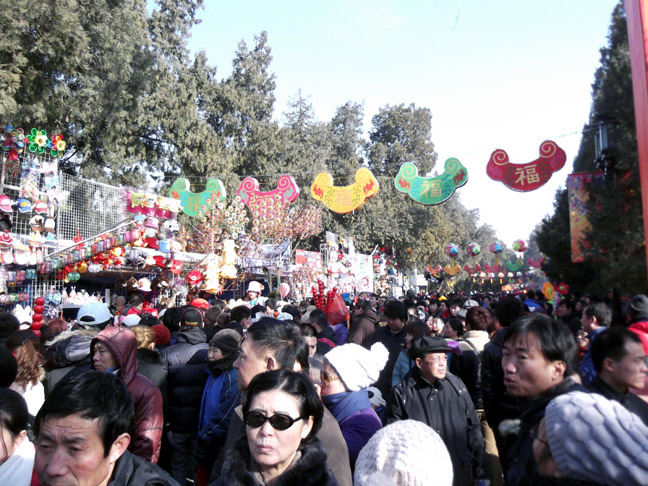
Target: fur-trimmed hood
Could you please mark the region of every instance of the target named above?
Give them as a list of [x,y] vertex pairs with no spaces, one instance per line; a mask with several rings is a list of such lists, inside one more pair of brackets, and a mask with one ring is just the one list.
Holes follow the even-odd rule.
[[97,332],[89,330],[74,330],[72,331],[65,331],[56,336],[46,344],[48,353],[55,367],[60,368],[81,363],[88,360],[90,353],[90,345],[92,340],[97,336]]
[[[326,451],[319,440],[315,439],[311,442],[300,446],[301,457],[282,474],[274,480],[273,486],[287,486],[299,484],[301,486],[334,486],[338,484],[328,467]],[[261,484],[254,473],[250,469],[250,462],[251,458],[247,440],[247,436],[243,436],[236,444],[237,445],[226,453],[220,476],[216,482],[210,484],[210,486],[223,485],[257,486]]]

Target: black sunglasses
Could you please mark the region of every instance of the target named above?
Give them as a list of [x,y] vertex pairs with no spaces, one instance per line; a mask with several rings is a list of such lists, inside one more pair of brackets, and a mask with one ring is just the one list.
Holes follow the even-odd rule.
[[271,426],[275,429],[281,431],[288,429],[296,422],[302,419],[304,417],[298,417],[294,419],[288,415],[284,414],[275,414],[269,417],[260,412],[250,411],[244,415],[244,420],[245,424],[253,428],[261,427],[266,421],[269,421]]

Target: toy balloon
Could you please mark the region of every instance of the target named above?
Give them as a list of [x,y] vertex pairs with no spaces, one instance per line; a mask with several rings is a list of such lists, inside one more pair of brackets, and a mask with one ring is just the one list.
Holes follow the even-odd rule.
[[523,252],[527,250],[526,242],[521,239],[519,239],[514,241],[513,246],[513,250],[517,252]]
[[495,265],[499,267],[499,264],[498,255],[502,253],[504,249],[504,245],[500,241],[496,241],[489,245],[489,251],[493,254],[495,255]]
[[455,257],[459,254],[459,249],[457,245],[451,243],[446,246],[444,252],[449,256],[451,260],[451,264],[445,266],[445,272],[453,276],[460,272],[462,268],[455,264]]
[[286,298],[290,291],[290,287],[288,283],[284,282],[282,282],[279,286],[278,290],[281,297],[284,299]]
[[466,250],[471,257],[475,257],[479,255],[481,253],[481,249],[479,244],[475,242],[470,243],[466,249]]

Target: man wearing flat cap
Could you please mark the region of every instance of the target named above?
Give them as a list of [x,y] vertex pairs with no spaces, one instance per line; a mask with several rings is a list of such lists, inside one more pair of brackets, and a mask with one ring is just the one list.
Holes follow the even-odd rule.
[[416,365],[392,391],[387,408],[387,423],[408,419],[421,421],[435,430],[442,438],[449,452],[453,465],[454,477],[453,486],[470,486],[477,480],[477,484],[488,484],[488,472],[485,466],[484,441],[480,429],[480,422],[467,389],[461,379],[447,371],[447,354],[450,350],[445,339],[435,336],[423,336],[412,343],[410,350],[410,357]]

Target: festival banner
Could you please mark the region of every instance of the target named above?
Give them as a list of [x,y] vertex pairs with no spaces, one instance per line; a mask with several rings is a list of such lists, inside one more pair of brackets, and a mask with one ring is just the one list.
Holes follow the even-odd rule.
[[542,143],[539,148],[539,157],[531,162],[518,164],[511,163],[505,150],[499,149],[492,153],[487,165],[487,176],[496,181],[500,181],[507,187],[516,191],[526,192],[536,190],[549,181],[552,175],[563,167],[566,161],[566,153],[555,142],[547,140]]
[[453,195],[456,189],[466,184],[468,180],[468,170],[455,158],[450,158],[446,160],[444,167],[444,173],[434,177],[423,177],[418,175],[418,169],[414,164],[409,162],[402,165],[394,181],[395,186],[398,191],[409,194],[412,199],[422,204],[429,205],[434,205],[439,204],[445,201]]
[[323,272],[322,256],[320,252],[314,251],[308,251],[300,249],[295,249],[295,265],[298,267],[307,267],[315,271],[319,272]]
[[594,183],[601,183],[605,180],[602,172],[596,172],[594,173],[577,173],[568,175],[567,182],[570,223],[571,249],[571,258],[572,262],[584,262],[589,259],[585,253],[593,248],[593,242],[587,240],[587,234],[591,229],[591,225],[588,216],[591,210],[589,206],[589,187]]

